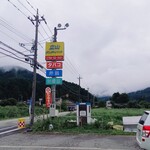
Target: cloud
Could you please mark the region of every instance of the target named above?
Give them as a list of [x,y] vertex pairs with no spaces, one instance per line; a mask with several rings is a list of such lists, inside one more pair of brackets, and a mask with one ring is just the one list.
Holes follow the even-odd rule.
[[[90,91],[94,94],[103,95],[110,95],[116,92],[128,92],[148,87],[149,86],[150,66],[150,43],[149,45],[150,37],[150,20],[149,22],[150,14],[149,8],[150,2],[149,0],[107,0],[65,0],[58,1],[52,0],[44,0],[40,1],[34,0],[30,0],[31,4],[36,8],[39,8],[40,15],[44,15],[48,24],[51,29],[51,33],[42,21],[41,23],[49,34],[51,37],[53,34],[53,29],[59,23],[63,24],[68,23],[71,25],[64,31],[59,31],[57,37],[58,41],[65,41],[65,59],[63,71],[63,79],[72,82],[79,83],[77,78],[79,74],[82,75],[81,86],[85,88],[89,87]],[[0,8],[0,17],[4,18],[13,26],[23,33],[27,35],[32,39],[34,39],[35,33],[35,28],[29,20],[24,16],[8,2],[4,1],[0,1]],[[23,51],[16,42],[1,33],[0,39],[20,50]],[[44,62],[45,51],[44,53],[44,43],[38,47],[38,59],[40,62]],[[19,63],[11,59],[1,58],[0,62],[2,66],[6,64],[14,64]],[[0,26],[0,30],[2,30],[14,38],[19,42],[26,42],[7,30]],[[35,18],[16,1],[12,1],[28,16]],[[23,2],[35,15],[35,11],[24,1]],[[42,35],[46,36],[40,24],[39,29]],[[43,40],[43,38],[39,33],[39,41]],[[26,68],[31,69],[29,66],[25,65]],[[21,62],[20,66],[24,66]],[[31,45],[27,47],[30,48]]]

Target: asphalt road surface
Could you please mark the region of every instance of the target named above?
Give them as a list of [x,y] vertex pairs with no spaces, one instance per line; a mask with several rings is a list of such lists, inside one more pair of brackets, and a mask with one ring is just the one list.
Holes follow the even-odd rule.
[[43,134],[37,134],[27,133],[21,132],[23,133],[18,133],[1,137],[0,140],[0,150],[140,150],[140,149],[136,142],[135,137],[136,136],[105,136],[89,134],[72,135],[70,134],[49,134],[51,133]]

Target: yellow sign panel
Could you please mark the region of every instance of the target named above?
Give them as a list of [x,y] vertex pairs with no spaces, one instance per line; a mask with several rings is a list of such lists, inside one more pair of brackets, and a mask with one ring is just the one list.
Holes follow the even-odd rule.
[[48,56],[64,56],[64,42],[46,42],[46,49],[45,54],[46,58]]
[[19,118],[18,121],[18,128],[25,128],[25,119],[23,118]]

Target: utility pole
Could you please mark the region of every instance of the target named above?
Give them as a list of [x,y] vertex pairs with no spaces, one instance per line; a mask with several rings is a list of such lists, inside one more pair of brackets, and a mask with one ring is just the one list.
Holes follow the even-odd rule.
[[[82,79],[79,74],[79,78],[76,79],[79,79],[79,103],[80,101],[80,89],[81,91],[80,84],[80,80]],[[82,100],[81,101],[82,103]]]
[[93,96],[93,107],[95,107],[95,96]]
[[[34,50],[33,66],[33,75],[32,90],[32,94],[31,107],[30,122],[30,126],[32,126],[34,122],[34,116],[35,106],[36,90],[36,76],[37,62],[37,58],[38,42],[38,27],[40,23],[40,21],[44,21],[46,24],[46,22],[43,16],[41,18],[43,19],[39,19],[38,9],[37,8],[37,13],[34,20],[32,18],[28,17],[28,19],[33,23],[31,24],[35,25],[35,37]],[[34,23],[35,21],[35,24]]]
[[89,88],[87,88],[88,94],[87,95],[89,101]]

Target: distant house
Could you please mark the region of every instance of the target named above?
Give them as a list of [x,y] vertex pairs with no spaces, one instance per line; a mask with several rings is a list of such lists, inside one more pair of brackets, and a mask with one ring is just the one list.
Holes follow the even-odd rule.
[[[72,111],[76,110],[76,104],[73,102],[69,100],[66,100],[67,109],[68,111]],[[56,105],[61,107],[62,103],[62,99],[60,98],[56,98]]]
[[106,101],[106,108],[110,109],[111,107],[112,109],[112,105],[111,101]]
[[76,110],[76,104],[73,102],[69,100],[66,101],[67,109],[68,111],[72,111]]

